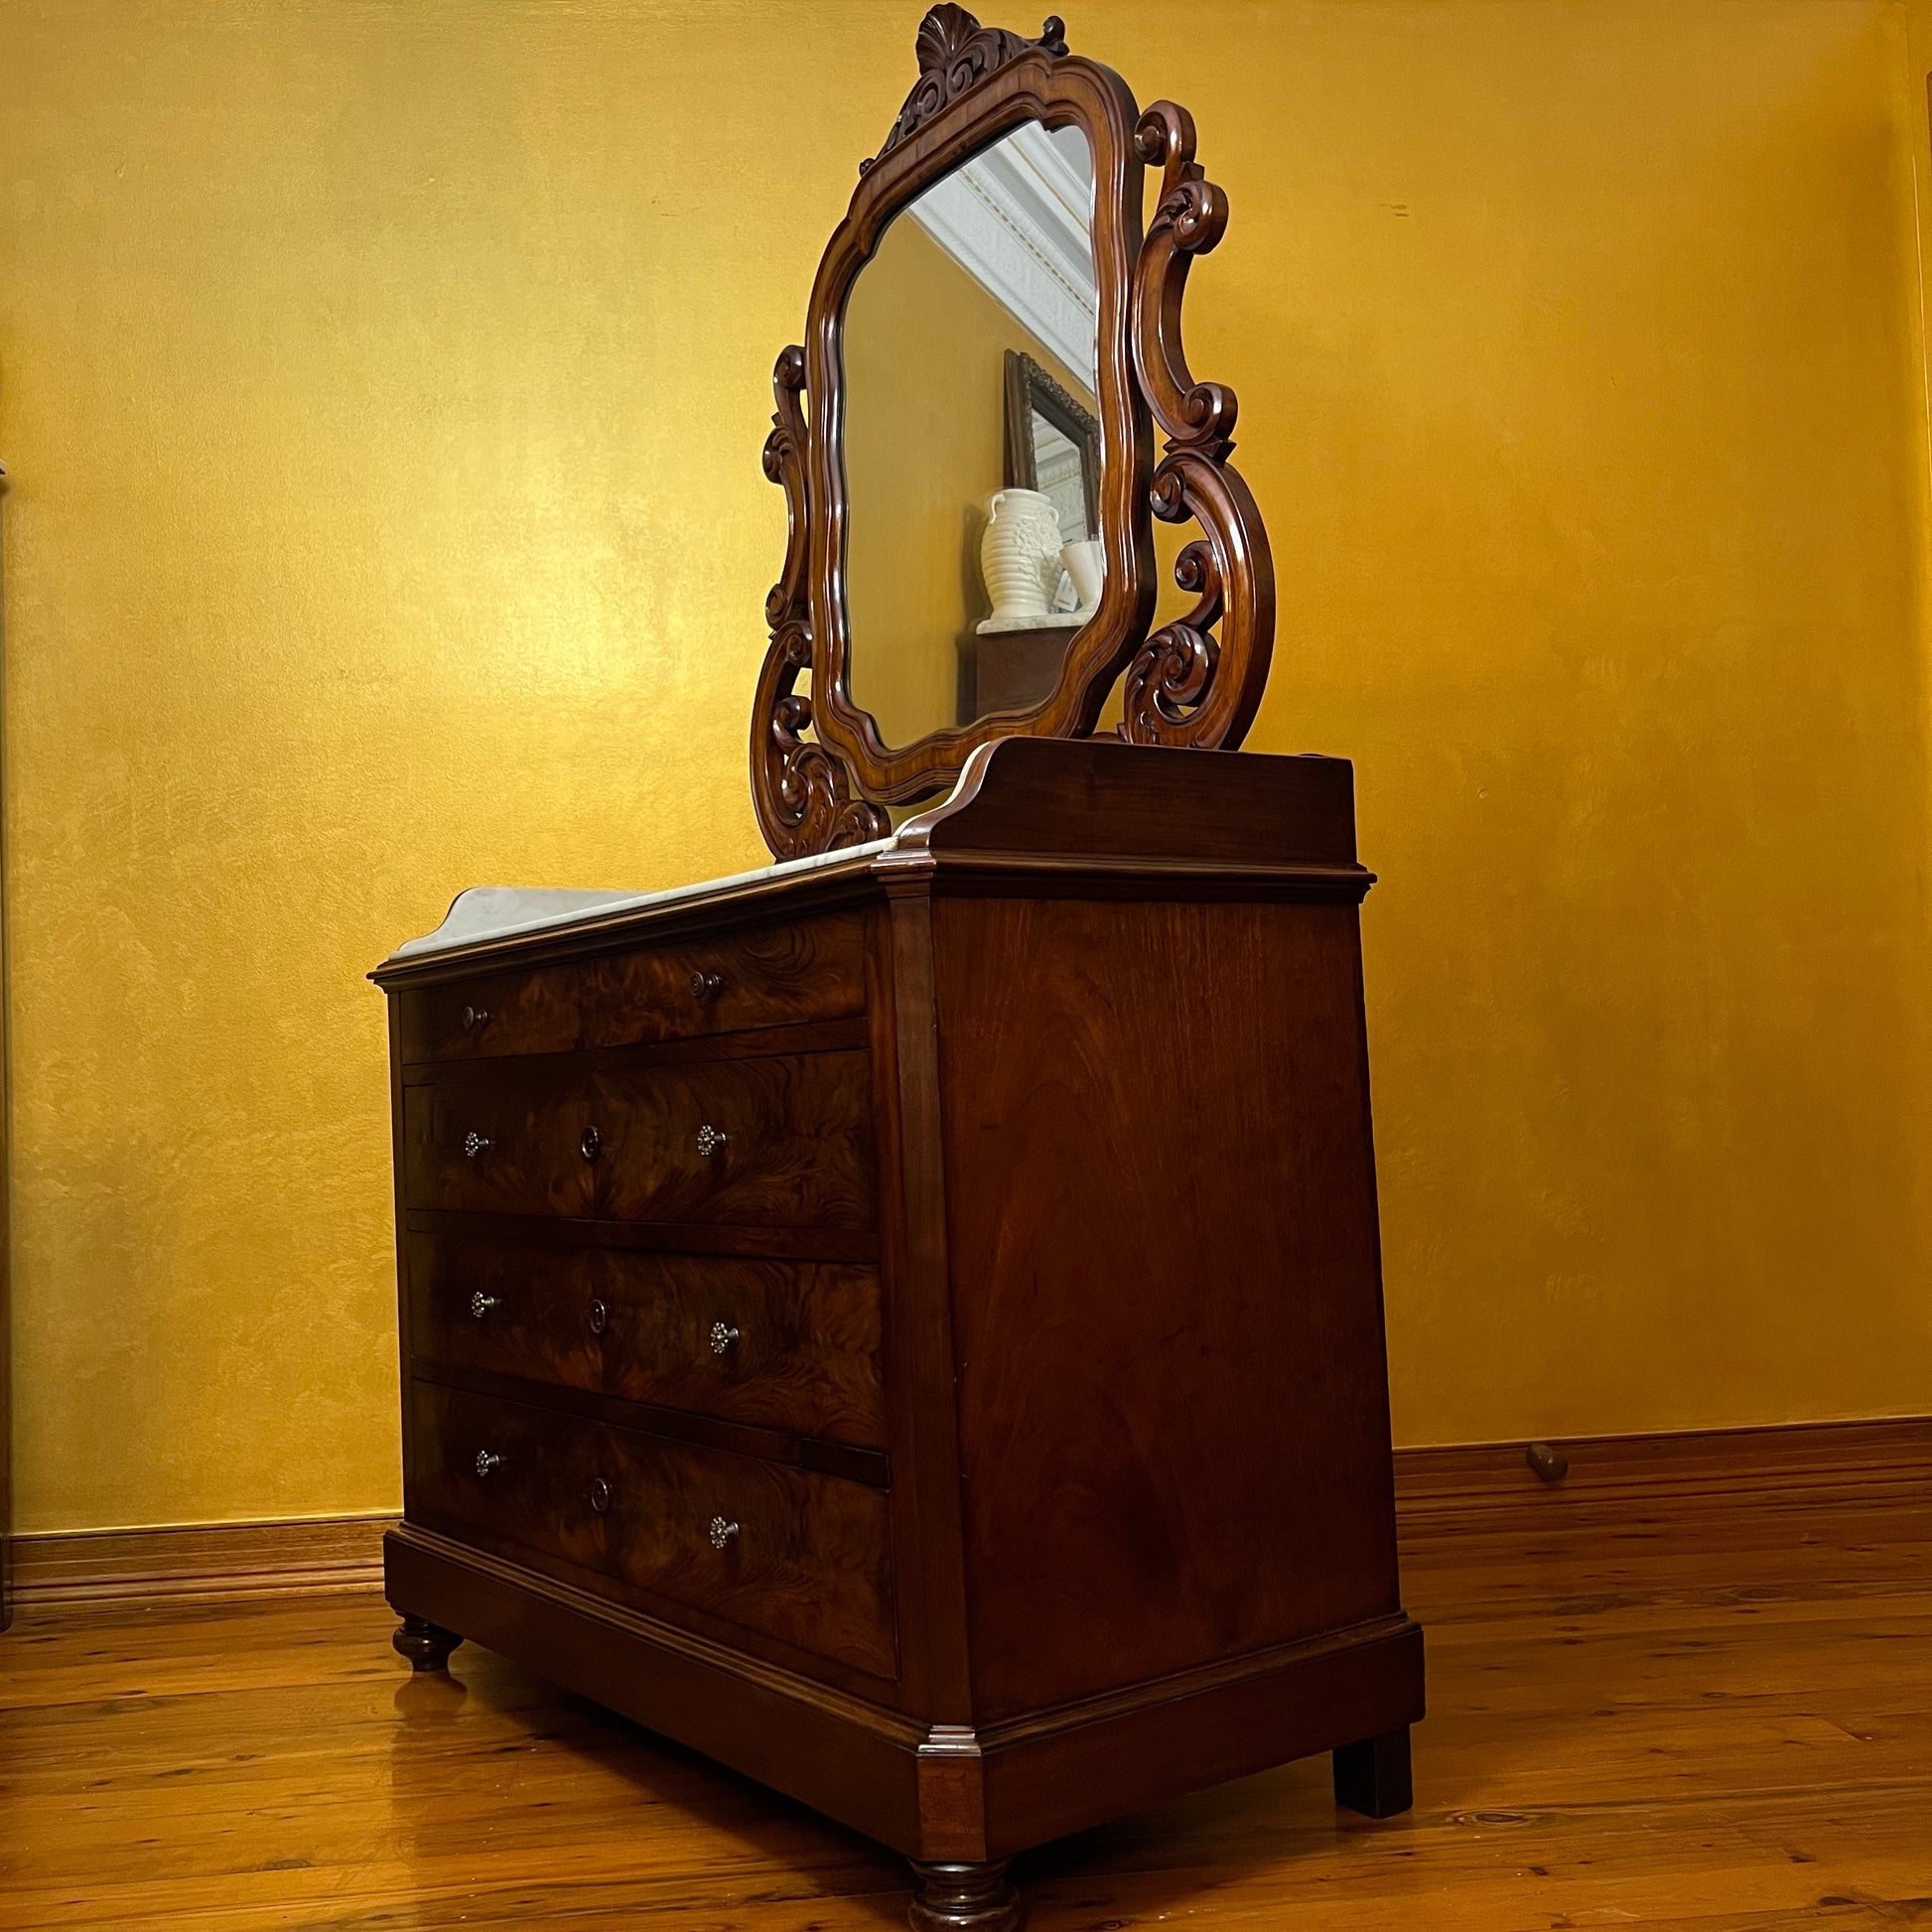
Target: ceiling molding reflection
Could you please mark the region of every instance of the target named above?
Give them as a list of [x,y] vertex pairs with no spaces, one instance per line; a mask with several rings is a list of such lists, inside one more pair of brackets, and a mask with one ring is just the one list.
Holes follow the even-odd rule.
[[1093,189],[1089,169],[1074,158],[1085,154],[1085,139],[1075,129],[1052,134],[1031,121],[927,190],[910,206],[909,213],[945,252],[1091,390],[1095,387],[1098,294],[1091,239]]

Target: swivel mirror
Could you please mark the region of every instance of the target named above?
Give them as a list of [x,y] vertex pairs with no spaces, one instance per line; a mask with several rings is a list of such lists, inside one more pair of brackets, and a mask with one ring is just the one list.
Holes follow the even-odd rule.
[[[892,806],[929,797],[953,783],[976,749],[1004,736],[1088,737],[1119,686],[1120,734],[1130,742],[1232,749],[1242,741],[1266,681],[1273,634],[1273,568],[1255,501],[1230,461],[1237,404],[1226,386],[1193,379],[1179,345],[1187,265],[1222,237],[1228,205],[1195,163],[1192,118],[1171,101],[1140,111],[1119,74],[1067,52],[1058,20],[1032,41],[943,4],[928,13],[916,39],[920,77],[826,248],[810,299],[805,344],[780,354],[765,474],[786,488],[790,527],[784,570],[765,606],[772,635],[753,714],[752,785],[761,830],[774,855],[791,858],[881,836]],[[1152,518],[1200,526],[1174,567],[1191,609],[1150,634],[1156,603]],[[1150,221],[1143,170],[1161,171]]]

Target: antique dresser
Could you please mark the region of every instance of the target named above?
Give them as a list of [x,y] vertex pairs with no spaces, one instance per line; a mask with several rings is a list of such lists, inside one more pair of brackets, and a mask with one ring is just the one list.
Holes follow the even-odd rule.
[[[752,801],[775,863],[736,878],[634,897],[477,891],[374,974],[389,999],[401,1318],[405,1517],[385,1546],[398,1648],[418,1669],[442,1669],[460,1640],[482,1642],[901,1850],[915,1864],[914,1925],[1005,1932],[1022,1918],[1004,1863],[1016,1852],[1204,1784],[1328,1749],[1339,1802],[1381,1817],[1409,1804],[1408,1726],[1423,1715],[1422,1634],[1400,1605],[1360,953],[1352,769],[1343,759],[1236,755],[1266,679],[1274,611],[1267,541],[1232,453],[1233,394],[1188,376],[1177,337],[1186,259],[1220,238],[1226,204],[1192,161],[1193,126],[1171,102],[1139,114],[1119,75],[1067,53],[1056,21],[1033,42],[939,7],[918,32],[920,78],[825,255],[803,349],[780,356],[766,473],[785,486],[792,530],[752,724]],[[966,454],[934,486],[943,545],[985,540],[993,491],[1060,498],[1105,569],[1091,606],[1045,544],[1016,617],[998,592],[955,612],[961,571],[940,571],[938,601],[888,615],[918,507],[858,388],[926,298],[963,317],[984,310],[1056,383],[1073,458],[1039,430],[1036,471]],[[1087,326],[1026,296],[1021,263],[973,265],[972,209],[1005,195],[1038,261],[1088,247]],[[1046,692],[1027,709],[979,711],[973,637],[1051,634]],[[1157,629],[1151,516],[1200,526],[1173,566],[1193,608]],[[1006,396],[1008,449],[1030,436],[1024,391],[966,344],[957,365]],[[860,522],[907,518],[868,549]]]

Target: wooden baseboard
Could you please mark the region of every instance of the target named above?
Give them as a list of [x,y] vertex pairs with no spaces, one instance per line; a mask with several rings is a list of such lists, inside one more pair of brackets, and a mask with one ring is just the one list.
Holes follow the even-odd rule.
[[1639,1515],[1711,1504],[1932,1502],[1932,1417],[1557,1440],[1570,1467],[1560,1482],[1545,1482],[1527,1463],[1525,1443],[1411,1449],[1396,1451],[1397,1519],[1405,1536],[1452,1531],[1462,1523],[1496,1530],[1512,1516],[1526,1524],[1553,1523],[1577,1511]]
[[[1570,1467],[1561,1483],[1547,1484],[1528,1467],[1522,1443],[1399,1449],[1395,1455],[1398,1516],[1405,1538],[1554,1523],[1581,1512],[1649,1515],[1711,1503],[1932,1502],[1932,1417],[1878,1421],[1578,1439],[1559,1442]],[[372,1516],[23,1536],[14,1543],[16,1603],[27,1615],[120,1605],[218,1603],[381,1588],[381,1539],[393,1516]]]
[[119,1605],[214,1603],[381,1588],[381,1538],[394,1516],[365,1516],[21,1536],[15,1540],[15,1602],[26,1615]]

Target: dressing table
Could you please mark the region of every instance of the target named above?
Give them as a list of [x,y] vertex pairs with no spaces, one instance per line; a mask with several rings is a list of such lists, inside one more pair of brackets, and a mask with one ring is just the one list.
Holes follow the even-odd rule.
[[[1029,40],[942,5],[917,30],[918,79],[830,241],[810,299],[805,345],[779,356],[765,474],[785,488],[790,532],[752,719],[751,795],[773,864],[735,878],[641,896],[475,891],[374,973],[389,1001],[403,1393],[405,1515],[384,1546],[398,1651],[426,1671],[474,1639],[873,1836],[913,1861],[912,1926],[1010,1932],[1023,1916],[1005,1862],[1045,1840],[1301,1755],[1332,1750],[1337,1801],[1380,1818],[1410,1803],[1408,1726],[1423,1715],[1422,1637],[1399,1595],[1361,968],[1351,766],[1338,759],[1236,756],[1268,675],[1274,586],[1262,519],[1232,460],[1233,394],[1188,373],[1178,327],[1188,261],[1221,239],[1227,203],[1195,162],[1192,121],[1170,101],[1141,111],[1118,74],[1068,52],[1057,20]],[[1020,352],[1085,394],[1097,429],[1085,478],[1104,571],[1096,605],[1063,631],[1053,688],[1025,709],[984,710],[959,665],[988,610],[972,572],[993,492],[1013,487],[1006,356]],[[1192,608],[1157,629],[1152,518],[1198,526],[1174,570]],[[922,313],[927,369],[890,368]],[[1041,598],[1063,591],[1049,544],[1037,554]]]

